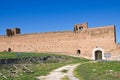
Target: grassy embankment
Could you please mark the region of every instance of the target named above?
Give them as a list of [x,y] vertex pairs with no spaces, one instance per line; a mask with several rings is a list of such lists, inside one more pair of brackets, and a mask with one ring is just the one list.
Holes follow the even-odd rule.
[[[21,66],[20,66],[22,64],[29,64],[26,62],[22,63],[21,61],[21,63],[17,63],[17,64],[21,64],[18,66],[15,66],[18,68],[16,69],[15,70],[13,66],[12,69],[8,66],[11,66],[11,64],[7,64],[3,66],[1,64],[0,67],[0,73],[4,74],[3,75],[3,76],[0,76],[0,80],[4,80],[3,77],[4,76],[6,76],[7,78],[7,80],[36,80],[36,78],[37,76],[46,75],[51,71],[59,67],[69,64],[84,62],[88,61],[89,60],[77,58],[69,56],[63,55],[50,54],[36,53],[38,54],[34,53],[18,53],[20,54],[12,53],[8,53],[6,52],[2,53],[1,51],[0,55],[0,59],[6,59],[17,58],[32,57],[45,57],[49,56],[50,57],[51,55],[51,58],[49,58],[45,61],[40,62],[36,63],[36,62],[34,63],[33,61],[32,66],[26,66],[34,72],[30,73],[27,73],[22,70]],[[11,70],[14,70],[18,72],[16,73],[14,73],[16,74],[11,76]]]
[[83,64],[77,67],[77,68],[74,72],[76,76],[77,77],[81,80],[120,80],[120,62],[98,62],[96,63],[91,63]]

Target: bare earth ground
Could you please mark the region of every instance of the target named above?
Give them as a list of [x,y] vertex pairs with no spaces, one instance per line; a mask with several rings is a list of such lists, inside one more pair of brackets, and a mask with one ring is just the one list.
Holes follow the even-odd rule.
[[[46,76],[41,76],[37,77],[37,79],[42,80],[60,80],[65,77],[67,76],[69,79],[70,80],[80,80],[78,78],[74,77],[74,76],[73,72],[75,68],[79,65],[81,64],[72,64],[70,65],[64,66],[52,71],[51,73]],[[64,72],[65,71],[67,72]]]

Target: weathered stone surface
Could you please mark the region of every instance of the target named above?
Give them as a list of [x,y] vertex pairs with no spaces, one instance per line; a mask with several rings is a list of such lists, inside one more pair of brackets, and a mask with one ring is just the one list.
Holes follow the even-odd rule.
[[[87,23],[84,24],[78,24],[78,26],[77,25],[77,23],[74,28],[74,30],[75,31],[71,31],[55,32],[38,33],[30,34],[25,34],[17,35],[10,37],[4,36],[0,36],[0,51],[8,51],[8,49],[11,49],[11,51],[16,52],[47,52],[64,53],[70,55],[77,55],[77,51],[79,48],[80,52],[80,57],[84,57],[89,59],[93,59],[93,50],[96,48],[100,48],[104,50],[104,53],[108,53],[108,52],[112,54],[111,58],[117,56],[113,54],[119,54],[120,52],[120,48],[118,47],[117,46],[116,41],[116,37],[115,26],[106,26],[94,28],[88,28],[88,27]],[[79,29],[77,29],[75,28],[77,26],[78,28]],[[115,51],[117,48],[117,52]],[[82,27],[82,29],[80,28],[79,27]]]

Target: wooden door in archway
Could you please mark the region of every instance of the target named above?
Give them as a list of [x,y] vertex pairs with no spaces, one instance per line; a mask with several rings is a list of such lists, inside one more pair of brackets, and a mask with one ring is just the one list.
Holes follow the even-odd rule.
[[95,60],[102,60],[102,51],[98,50],[96,51],[95,52]]

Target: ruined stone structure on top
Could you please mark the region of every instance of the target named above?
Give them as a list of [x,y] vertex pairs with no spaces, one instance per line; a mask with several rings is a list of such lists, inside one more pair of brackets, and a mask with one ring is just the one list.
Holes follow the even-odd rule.
[[108,26],[99,27],[95,28],[88,28],[88,23],[84,23],[82,24],[75,24],[74,27],[74,31],[53,32],[38,33],[30,34],[20,34],[20,29],[18,28],[12,29],[14,30],[9,29],[5,30],[7,31],[6,35],[8,36],[0,36],[0,51],[4,51],[23,52],[51,52],[61,54],[61,53],[71,55],[78,55],[78,56],[90,59],[96,60],[101,59],[105,59],[105,55],[106,53],[110,53],[111,55],[110,59],[119,59],[120,55],[120,45],[117,45],[116,42],[116,34],[115,27],[114,25]]
[[6,29],[6,36],[10,37],[8,36],[14,36],[18,34],[20,34],[20,28],[15,28],[11,29]]

